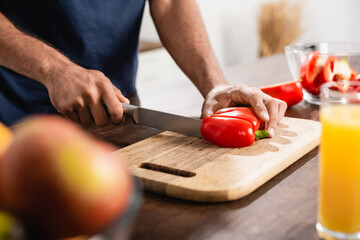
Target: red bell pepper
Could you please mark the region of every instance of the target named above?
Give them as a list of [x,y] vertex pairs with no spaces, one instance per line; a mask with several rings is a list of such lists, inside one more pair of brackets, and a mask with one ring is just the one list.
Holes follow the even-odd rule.
[[251,145],[255,140],[255,138],[263,138],[269,136],[267,130],[258,130],[260,126],[261,121],[257,118],[255,113],[252,108],[242,107],[232,107],[219,110],[213,115],[209,117],[203,119],[201,127],[201,132],[204,141],[212,143],[219,146],[226,147],[243,147]]
[[351,69],[351,73],[350,80],[352,81],[356,81],[360,80],[360,75],[358,75],[356,71],[353,69]]
[[325,65],[325,59],[320,55],[318,51],[313,52],[307,56],[307,58],[301,68],[300,73],[300,82],[301,80],[303,86],[308,92],[312,94],[317,95],[319,94],[319,86],[315,86],[314,80],[321,71],[323,66]]
[[[330,89],[334,91],[337,91],[345,93],[360,93],[360,85],[341,84],[340,84],[335,84],[328,89]],[[353,81],[356,82],[360,82],[360,75]]]
[[328,82],[332,81],[335,79],[336,79],[335,71],[335,66],[337,66],[339,61],[336,57],[332,56],[330,56],[326,61],[322,69],[319,74],[315,77],[314,82],[314,89],[317,95],[318,94],[320,93],[320,86],[325,83]]
[[301,68],[300,73],[300,80],[304,88],[310,93],[315,95],[319,95],[320,91],[320,86],[324,83],[333,81],[337,81],[348,80],[352,81],[356,79],[357,73],[355,70],[350,67],[345,57],[341,60],[334,56],[330,56],[326,59],[317,51],[310,53]]
[[302,90],[303,88],[301,82],[297,81],[291,81],[293,82],[289,82],[281,83],[265,87],[260,88],[263,92],[271,96],[272,97],[282,100],[286,102],[288,107],[292,106],[302,101],[303,97],[303,93]]
[[315,79],[313,84],[317,87],[317,91],[320,92],[320,86],[324,83],[334,81],[350,80],[352,81],[356,79],[356,75],[357,75],[356,71],[351,68],[350,67],[346,59],[345,58],[339,61],[337,57],[333,56],[330,56],[326,61],[321,71]]

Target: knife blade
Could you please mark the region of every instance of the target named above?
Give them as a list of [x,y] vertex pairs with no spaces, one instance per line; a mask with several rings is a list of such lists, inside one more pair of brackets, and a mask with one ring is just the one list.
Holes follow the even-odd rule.
[[123,103],[121,103],[123,107],[124,114],[128,115],[134,122],[136,124],[140,125],[144,125],[160,129],[173,131],[188,135],[197,137],[201,137],[200,129],[202,121],[201,119],[191,118],[159,111],[144,108],[137,106],[132,105]]

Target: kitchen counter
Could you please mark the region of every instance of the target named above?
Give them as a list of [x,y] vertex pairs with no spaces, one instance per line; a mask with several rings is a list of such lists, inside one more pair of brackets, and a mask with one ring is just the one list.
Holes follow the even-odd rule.
[[[248,196],[236,201],[224,203],[211,204],[190,202],[148,192],[144,192],[140,211],[135,221],[132,232],[132,239],[140,240],[145,239],[182,239],[269,239],[317,239],[315,226],[316,220],[317,206],[318,166],[318,147],[310,152]],[[140,98],[144,106],[165,111],[178,112],[184,115],[193,116],[200,112],[202,101],[196,89],[187,81],[177,82],[175,86],[167,85],[151,91],[139,91]],[[263,86],[279,82],[292,81],[284,55],[280,54],[258,60],[257,62],[230,67],[223,71],[230,83],[235,84],[239,82],[245,83],[251,86]],[[96,135],[121,147],[137,142],[160,132],[159,130],[142,126],[133,126],[127,118],[123,128],[111,126],[91,131]],[[288,109],[285,116],[307,119],[319,120],[318,107],[303,102]]]

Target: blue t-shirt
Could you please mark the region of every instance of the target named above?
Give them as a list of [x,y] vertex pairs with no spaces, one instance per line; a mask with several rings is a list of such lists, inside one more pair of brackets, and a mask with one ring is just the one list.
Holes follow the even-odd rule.
[[[124,95],[136,94],[135,82],[137,67],[137,56],[140,27],[144,8],[145,0],[88,0],[84,1],[76,0],[39,0],[35,1],[23,0],[0,0],[0,11],[21,30],[49,44],[61,52],[74,62],[88,69],[96,69],[103,72]],[[20,75],[4,67],[0,67],[0,122],[10,125],[29,114],[36,113],[53,113],[57,112],[51,104],[47,90],[43,85],[33,80]]]

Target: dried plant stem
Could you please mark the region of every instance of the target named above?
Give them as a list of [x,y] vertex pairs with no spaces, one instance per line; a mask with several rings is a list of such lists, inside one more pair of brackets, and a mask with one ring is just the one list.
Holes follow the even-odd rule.
[[260,13],[258,20],[258,30],[260,41],[260,56],[267,56],[275,53],[282,52],[285,46],[291,43],[298,38],[301,33],[301,29],[300,24],[303,6],[303,2],[301,1],[291,4],[286,0],[277,0],[266,3],[262,3]]

